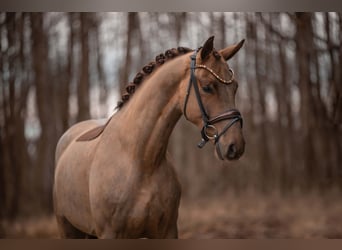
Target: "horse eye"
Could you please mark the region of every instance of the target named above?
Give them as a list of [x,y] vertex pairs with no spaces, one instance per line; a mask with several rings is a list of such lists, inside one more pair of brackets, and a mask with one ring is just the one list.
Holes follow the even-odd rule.
[[203,91],[207,93],[213,93],[213,90],[211,86],[207,85],[206,85],[202,87]]

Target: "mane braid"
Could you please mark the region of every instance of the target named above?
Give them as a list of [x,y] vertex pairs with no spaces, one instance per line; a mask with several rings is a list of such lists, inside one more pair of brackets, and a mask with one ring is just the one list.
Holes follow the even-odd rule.
[[156,56],[155,61],[151,62],[143,67],[140,72],[137,73],[132,82],[128,83],[126,86],[125,91],[122,95],[121,99],[117,104],[116,109],[120,110],[124,105],[127,101],[128,102],[131,97],[135,92],[136,90],[144,80],[147,76],[148,76],[157,68],[165,63],[165,62],[170,60],[174,58],[192,51],[192,49],[183,47],[178,47],[177,49],[175,48],[171,48],[173,49],[166,50],[164,54],[162,53]]

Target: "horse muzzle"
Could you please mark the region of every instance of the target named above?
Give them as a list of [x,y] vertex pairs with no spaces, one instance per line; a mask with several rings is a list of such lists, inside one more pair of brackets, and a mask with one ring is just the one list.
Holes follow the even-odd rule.
[[243,155],[245,146],[245,142],[243,138],[242,137],[242,142],[239,143],[235,142],[230,143],[228,146],[221,148],[220,149],[220,144],[218,143],[215,145],[216,147],[217,156],[222,160],[228,160],[230,161],[237,160]]
[[[235,109],[231,109],[209,120],[203,127],[201,131],[202,139],[198,146],[200,148],[204,147],[205,143],[209,141],[213,141],[215,145],[218,158],[222,160],[226,159],[230,160],[234,160],[239,158],[243,154],[244,150],[244,141],[241,130],[243,125],[243,121],[241,115],[239,111]],[[222,147],[220,138],[227,137],[226,132],[237,123],[239,125],[240,125],[235,133],[229,133],[228,137],[229,143],[225,144],[228,146]],[[224,127],[219,131],[214,124],[223,121],[228,121]],[[226,147],[226,151],[222,149]]]

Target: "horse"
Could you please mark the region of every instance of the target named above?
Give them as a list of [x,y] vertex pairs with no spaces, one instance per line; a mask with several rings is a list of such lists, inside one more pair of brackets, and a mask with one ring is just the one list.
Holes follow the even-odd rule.
[[182,47],[170,49],[156,57],[156,61],[145,66],[127,86],[126,90],[117,106],[117,110],[107,122],[100,120],[88,120],[75,124],[64,133],[57,143],[55,159],[56,163],[54,179],[53,194],[54,211],[61,238],[178,238],[177,220],[181,193],[181,187],[167,149],[169,138],[176,124],[182,115],[190,122],[198,127],[201,133],[201,141],[198,146],[202,147],[208,142],[215,144],[215,155],[222,160],[237,160],[244,152],[245,143],[242,131],[242,116],[235,106],[235,96],[238,85],[233,71],[226,62],[239,51],[245,40],[218,51],[213,47],[214,39],[213,35],[199,48],[195,50]]

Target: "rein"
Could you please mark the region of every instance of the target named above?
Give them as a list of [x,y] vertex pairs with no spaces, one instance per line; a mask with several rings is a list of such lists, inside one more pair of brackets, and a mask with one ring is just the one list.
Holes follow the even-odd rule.
[[[212,70],[205,65],[196,65],[196,56],[199,50],[198,48],[191,56],[191,62],[190,66],[191,72],[189,83],[187,90],[183,109],[183,113],[186,119],[188,120],[186,113],[186,109],[189,97],[190,92],[192,87],[194,88],[195,94],[199,108],[200,108],[203,124],[204,124],[201,130],[201,134],[202,138],[200,143],[198,143],[198,148],[203,148],[209,140],[213,140],[215,145],[216,150],[218,155],[221,160],[224,160],[221,150],[219,140],[222,135],[226,133],[231,126],[237,122],[240,122],[241,127],[243,126],[243,122],[241,114],[237,109],[231,109],[224,112],[212,118],[210,118],[204,106],[200,93],[199,88],[195,74],[195,69],[197,68],[204,69],[208,71],[218,80],[222,83],[227,85],[233,82],[234,77],[234,73],[232,69],[228,69],[232,74],[231,79],[227,80],[223,79]],[[214,124],[225,120],[230,120],[220,132],[218,130],[214,125]]]

